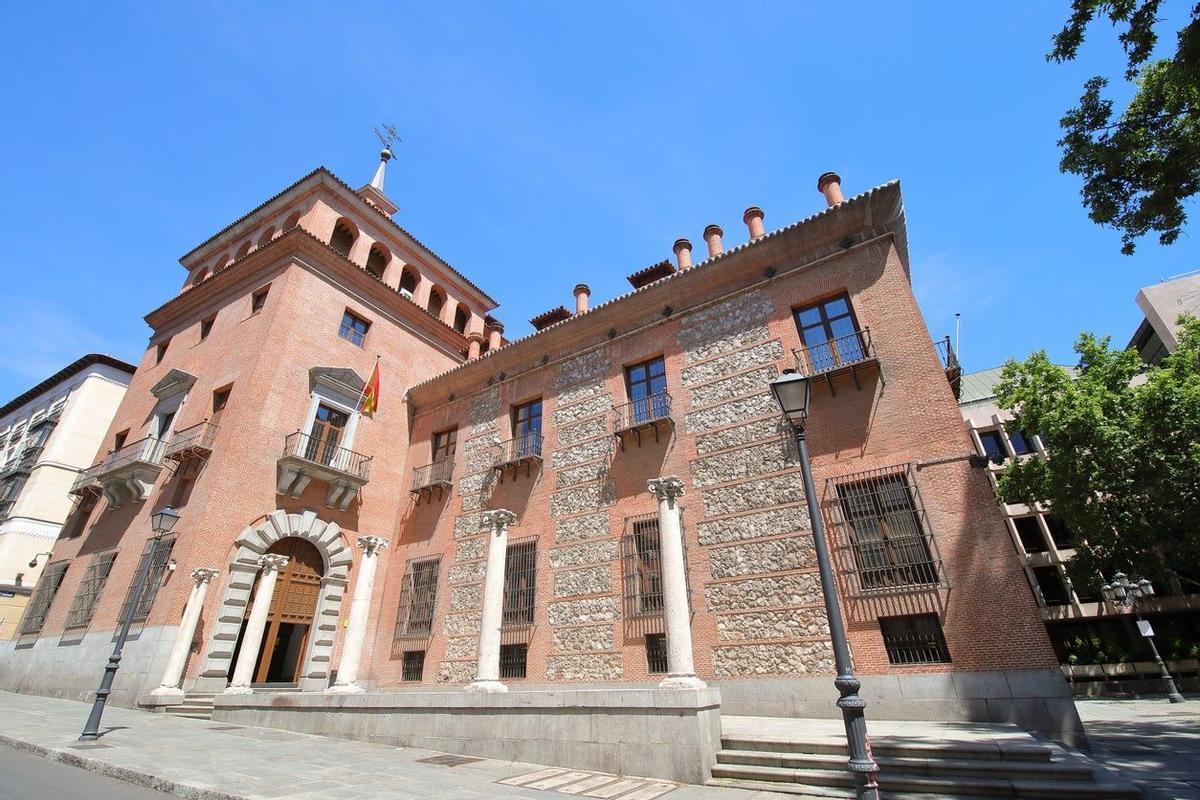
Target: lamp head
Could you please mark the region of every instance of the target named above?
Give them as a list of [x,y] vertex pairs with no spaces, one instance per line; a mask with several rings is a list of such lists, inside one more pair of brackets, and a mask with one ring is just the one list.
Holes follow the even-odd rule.
[[792,425],[798,427],[803,427],[807,420],[811,399],[811,381],[808,377],[800,375],[794,370],[785,370],[781,375],[770,382],[770,386],[774,396],[782,412]]
[[163,534],[170,533],[180,518],[180,514],[170,506],[167,506],[153,513],[151,517],[152,527],[155,533]]

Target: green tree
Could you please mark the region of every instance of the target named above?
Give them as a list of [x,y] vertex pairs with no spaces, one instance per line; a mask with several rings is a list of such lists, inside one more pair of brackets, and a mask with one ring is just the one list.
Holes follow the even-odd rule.
[[1177,33],[1177,49],[1172,57],[1151,59],[1158,39],[1155,29],[1162,0],[1072,0],[1072,13],[1063,30],[1053,37],[1053,47],[1046,59],[1061,63],[1074,60],[1093,19],[1105,17],[1122,32],[1118,36],[1128,60],[1124,78],[1137,87],[1123,113],[1114,121],[1113,101],[1102,94],[1109,81],[1100,75],[1087,81],[1079,105],[1059,121],[1064,133],[1058,144],[1063,148],[1060,170],[1083,176],[1082,198],[1092,221],[1121,230],[1124,254],[1133,254],[1136,239],[1153,231],[1164,246],[1176,242],[1187,219],[1184,204],[1200,190],[1200,2],[1191,9],[1189,23]]
[[1020,362],[1006,362],[997,389],[998,404],[1015,415],[1007,428],[1041,433],[1047,445],[1047,456],[1016,461],[1006,468],[998,481],[1000,496],[1008,503],[1041,501],[1073,531],[1077,552],[1067,568],[1076,585],[1098,588],[1100,574],[1109,577],[1119,569],[1163,583],[1173,576],[1195,591],[1200,573],[1200,320],[1182,317],[1178,350],[1156,367],[1145,367],[1135,350],[1113,350],[1108,339],[1082,333],[1074,347],[1079,356],[1077,373],[1051,363],[1043,350]]

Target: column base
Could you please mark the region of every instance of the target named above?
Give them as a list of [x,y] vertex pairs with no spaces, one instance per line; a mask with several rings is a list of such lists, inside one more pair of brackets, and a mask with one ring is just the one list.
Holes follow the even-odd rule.
[[662,689],[677,690],[694,690],[708,688],[705,682],[694,675],[670,675],[659,683],[658,688]]
[[185,693],[180,689],[176,687],[160,686],[151,691],[143,704],[151,705],[171,705],[182,704],[185,698]]
[[365,689],[356,684],[335,684],[323,690],[325,694],[357,694],[364,693]]
[[479,693],[503,693],[508,691],[508,687],[499,681],[477,680],[463,687],[465,691]]
[[231,685],[224,690],[221,694],[232,695],[247,695],[255,693],[250,686],[235,686]]

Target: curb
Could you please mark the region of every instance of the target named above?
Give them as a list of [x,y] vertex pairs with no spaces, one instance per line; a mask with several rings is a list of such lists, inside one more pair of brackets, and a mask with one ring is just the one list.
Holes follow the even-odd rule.
[[207,788],[201,785],[159,777],[151,773],[116,765],[97,758],[85,756],[57,748],[47,747],[0,734],[0,744],[24,752],[119,780],[131,784],[195,800],[247,800],[248,796],[232,794]]

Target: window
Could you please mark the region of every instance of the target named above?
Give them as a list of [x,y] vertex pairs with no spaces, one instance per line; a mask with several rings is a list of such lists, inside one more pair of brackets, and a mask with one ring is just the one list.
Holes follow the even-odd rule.
[[423,677],[425,654],[425,650],[419,650],[415,651],[403,651],[403,660],[402,681],[421,681]]
[[158,344],[156,348],[156,364],[161,363],[167,352],[170,341],[169,339]]
[[430,314],[439,319],[441,318],[441,313],[445,303],[445,297],[439,290],[435,289],[430,292],[427,309]]
[[453,428],[448,430],[440,432],[434,434],[432,450],[432,461],[436,463],[453,459],[456,449],[457,428]]
[[949,663],[951,660],[937,614],[916,615],[879,618],[879,622],[889,663],[898,665],[932,663]]
[[227,406],[231,392],[232,384],[213,391],[212,401],[212,411],[214,415],[218,414]]
[[438,578],[440,567],[440,556],[435,558],[408,562],[403,580],[401,597],[395,633],[395,638],[399,638],[430,635],[435,608]]
[[990,430],[977,432],[985,455],[994,461],[1004,461],[1007,457],[1007,452],[1005,448],[999,430]]
[[69,562],[65,561],[59,561],[46,566],[33,592],[23,620],[20,627],[21,635],[36,633],[40,631],[44,625],[46,616],[65,575]]
[[466,328],[469,320],[469,315],[461,306],[455,309],[455,313],[453,327],[455,331],[461,334],[465,333]]
[[630,618],[661,614],[663,607],[663,589],[662,585],[660,540],[657,514],[651,514],[627,520],[627,530],[622,541],[624,568],[624,596],[626,616]]
[[1047,552],[1049,548],[1040,525],[1036,516],[1016,517],[1013,522],[1024,550],[1028,553],[1038,553]]
[[1015,455],[1020,456],[1028,454],[1035,450],[1031,437],[1024,431],[1017,430],[1009,432],[1009,439]]
[[142,596],[134,615],[134,620],[145,620],[148,616],[162,582],[175,542],[175,537],[158,540],[157,545],[153,538],[147,540],[140,558],[136,573],[123,601],[120,619],[123,619],[133,601],[133,590],[143,574],[149,569]]
[[95,553],[90,560],[67,616],[65,627],[69,628],[82,627],[89,624],[93,616],[95,608],[111,571],[113,562],[117,554],[115,550]]
[[645,638],[645,644],[648,672],[652,674],[667,673],[668,669],[666,638],[665,634],[647,634]]
[[373,244],[369,252],[366,265],[366,269],[370,274],[379,279],[383,279],[385,270],[390,260],[390,256],[381,244],[377,244]]
[[500,646],[500,678],[526,678],[527,668],[528,644],[510,644]]
[[1034,576],[1042,597],[1046,605],[1067,605],[1070,601],[1070,597],[1062,576],[1057,566],[1033,567]]
[[154,437],[160,440],[166,440],[172,431],[172,425],[178,409],[167,411],[158,413],[155,418],[155,430]]
[[268,293],[271,285],[269,284],[252,293],[251,302],[251,314],[255,314],[259,312],[264,308]]
[[[504,579],[504,597],[502,615],[502,625],[519,627],[532,625],[534,620],[536,572],[536,541],[509,544],[506,551]],[[520,678],[524,676],[523,667]]]
[[305,447],[304,459],[326,465],[333,464],[341,449],[340,444],[346,426],[349,420],[349,414],[321,403],[318,407]]
[[216,314],[202,320],[200,324],[200,340],[203,341],[209,336],[216,318]]
[[399,288],[400,292],[411,298],[416,289],[419,279],[416,273],[409,269],[405,268],[402,273]]
[[847,296],[843,295],[827,301],[798,309],[793,313],[802,343],[806,351],[811,372],[820,372],[862,360],[866,357],[866,348],[851,310]]
[[119,432],[114,435],[114,451],[119,450],[124,446],[129,434],[129,430],[127,428],[126,430]]
[[357,237],[357,233],[346,219],[339,219],[336,224],[330,240],[330,247],[344,257],[349,257],[350,251],[353,244]]
[[625,372],[628,395],[630,400],[630,410],[629,423],[639,424],[669,417],[669,403],[666,392],[665,364],[663,358],[659,357],[642,363],[627,367]]
[[513,430],[515,450],[515,457],[520,458],[541,454],[542,406],[540,399],[513,408]]
[[1056,548],[1061,549],[1071,549],[1076,546],[1074,535],[1067,527],[1060,518],[1049,514],[1044,517],[1046,524]]
[[339,330],[339,336],[361,347],[370,327],[370,323],[346,309],[343,316]]
[[873,475],[865,480],[837,485],[837,491],[855,564],[864,590],[918,584],[934,584],[938,582],[939,564],[931,557],[930,540],[922,525],[923,512],[907,472]]
[[28,472],[19,472],[10,476],[0,484],[0,520],[7,519],[26,483],[29,476]]
[[88,493],[83,495],[78,504],[74,509],[62,529],[61,538],[71,539],[81,535],[98,501],[98,495]]

